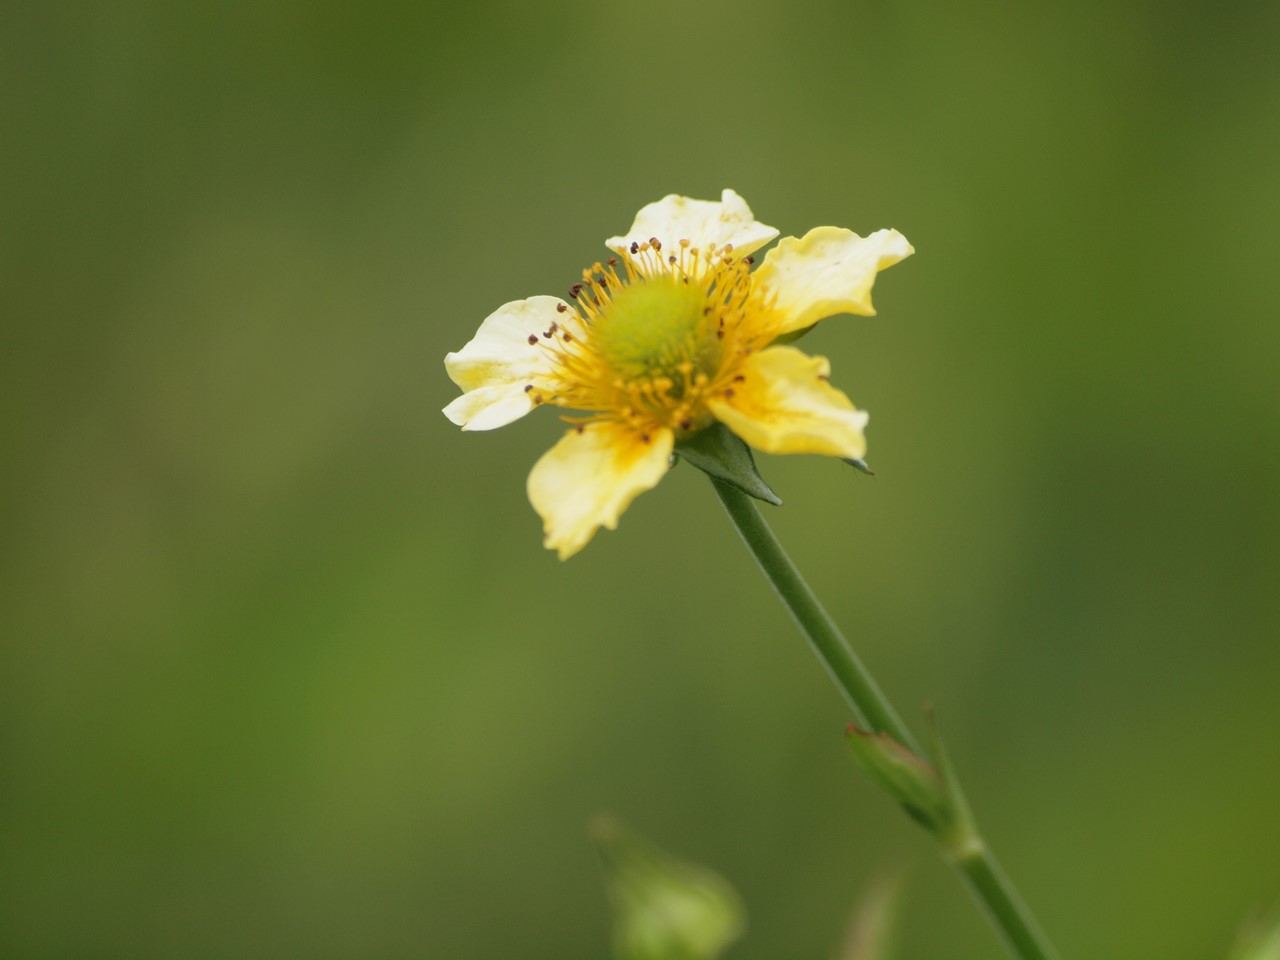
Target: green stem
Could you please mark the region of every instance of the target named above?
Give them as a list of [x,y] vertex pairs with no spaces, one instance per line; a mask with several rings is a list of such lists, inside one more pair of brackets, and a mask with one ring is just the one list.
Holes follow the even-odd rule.
[[1009,880],[981,838],[977,837],[978,843],[959,856],[949,858],[1003,939],[1011,955],[1020,958],[1035,958],[1039,960],[1057,960],[1058,955],[1041,930]]
[[[859,727],[876,732],[885,732],[914,753],[924,756],[916,741],[789,558],[750,497],[722,481],[712,478],[714,489],[749,550],[849,704]],[[943,842],[944,854],[956,867],[1006,943],[1012,955],[1020,960],[1058,960],[1056,954],[971,823],[960,843]]]

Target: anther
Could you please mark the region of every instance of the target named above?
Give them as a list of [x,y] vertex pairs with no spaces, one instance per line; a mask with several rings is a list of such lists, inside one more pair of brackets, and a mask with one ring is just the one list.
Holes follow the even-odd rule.
[[559,303],[556,308],[557,312],[562,313],[567,312],[567,305],[563,303]]
[[752,264],[756,261],[753,255],[748,255],[747,257],[743,258],[744,262],[748,264]]
[[725,399],[731,399],[735,395],[735,391],[731,388],[727,388],[724,392]]
[[688,418],[681,420],[679,425],[681,430],[689,430],[692,425],[692,421]]
[[639,243],[633,241],[629,247],[630,253],[634,255],[638,253],[639,249]]
[[647,433],[642,433],[640,436],[641,441],[646,444],[650,443],[650,435]]
[[577,424],[575,429],[578,434],[583,434],[585,430],[585,424]]
[[739,374],[733,378],[734,382],[745,382],[745,375]]
[[651,237],[649,241],[652,248],[656,251],[660,251],[662,247],[661,242],[655,237]]
[[532,334],[528,336],[527,341],[530,345],[536,345],[538,342],[538,338],[536,334]]
[[669,263],[674,265],[677,261],[676,255],[669,255],[668,260]]
[[617,258],[611,257],[607,259],[607,264],[611,267],[616,267],[619,262]]
[[529,384],[524,387],[524,392],[527,393],[533,390],[533,384]]

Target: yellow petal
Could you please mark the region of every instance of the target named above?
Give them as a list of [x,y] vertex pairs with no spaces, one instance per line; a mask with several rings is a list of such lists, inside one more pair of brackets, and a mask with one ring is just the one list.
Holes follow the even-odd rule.
[[[581,333],[577,313],[560,299],[548,296],[538,296],[505,304],[484,320],[473,339],[459,351],[450,353],[445,358],[446,370],[453,381],[466,392],[444,408],[445,415],[465,430],[488,430],[510,423],[534,409],[536,396],[547,398],[556,391],[554,352],[548,348],[544,334],[552,329],[552,323],[578,337]],[[536,337],[538,342],[531,345],[529,337]]]
[[827,317],[843,313],[874,316],[871,293],[876,274],[915,252],[904,236],[895,230],[880,230],[865,238],[845,229],[827,226],[813,229],[802,238],[785,238],[767,254],[753,276],[753,287],[774,298],[780,334],[803,329]]
[[830,367],[825,357],[810,357],[794,347],[771,347],[746,359],[739,371],[743,379],[733,384],[732,395],[707,402],[713,414],[751,446],[769,453],[815,453],[847,458],[863,458],[866,448],[863,431],[869,415],[856,409],[844,394],[827,383]]
[[605,242],[607,246],[620,253],[627,251],[633,242],[642,244],[655,237],[667,248],[673,248],[682,240],[688,240],[693,247],[704,248],[711,244],[720,247],[727,243],[732,244],[735,256],[744,256],[772,241],[779,234],[776,229],[755,220],[752,212],[744,200],[732,190],[725,189],[720,202],[696,200],[673,194],[645,206],[638,212],[631,228],[625,235],[612,237]]
[[562,561],[583,548],[600,526],[615,530],[620,515],[636,496],[656,485],[668,469],[674,438],[671,431],[663,429],[643,437],[627,427],[611,423],[596,423],[571,430],[536,463],[528,479],[528,493],[531,503],[544,521],[545,547],[556,550]]

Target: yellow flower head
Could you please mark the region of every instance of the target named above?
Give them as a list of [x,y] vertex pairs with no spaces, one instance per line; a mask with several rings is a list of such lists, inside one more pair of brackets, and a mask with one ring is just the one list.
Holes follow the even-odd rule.
[[655,485],[668,470],[675,444],[718,420],[753,447],[771,453],[818,453],[844,458],[863,458],[866,415],[828,383],[829,362],[774,342],[839,313],[874,315],[870,294],[876,273],[914,252],[897,230],[880,230],[865,238],[844,229],[818,226],[801,238],[784,238],[753,271],[753,253],[776,238],[778,231],[755,220],[744,199],[727,189],[718,203],[670,195],[641,209],[628,233],[605,242],[617,255],[586,270],[564,300],[544,295],[507,303],[487,318],[469,344],[444,359],[449,376],[464,391],[443,412],[465,430],[488,430],[510,423],[541,404],[584,410],[567,434],[536,464],[528,480],[528,496],[544,522],[545,544],[565,559],[584,547],[599,527],[613,528],[634,497]]

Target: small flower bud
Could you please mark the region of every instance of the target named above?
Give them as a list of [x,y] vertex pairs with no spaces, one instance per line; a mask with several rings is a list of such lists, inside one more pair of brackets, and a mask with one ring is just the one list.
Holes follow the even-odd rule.
[[738,896],[722,877],[704,868],[675,859],[640,838],[626,833],[610,818],[600,818],[590,830],[603,859],[614,909],[614,952],[618,960],[713,960],[742,933],[745,921]]

